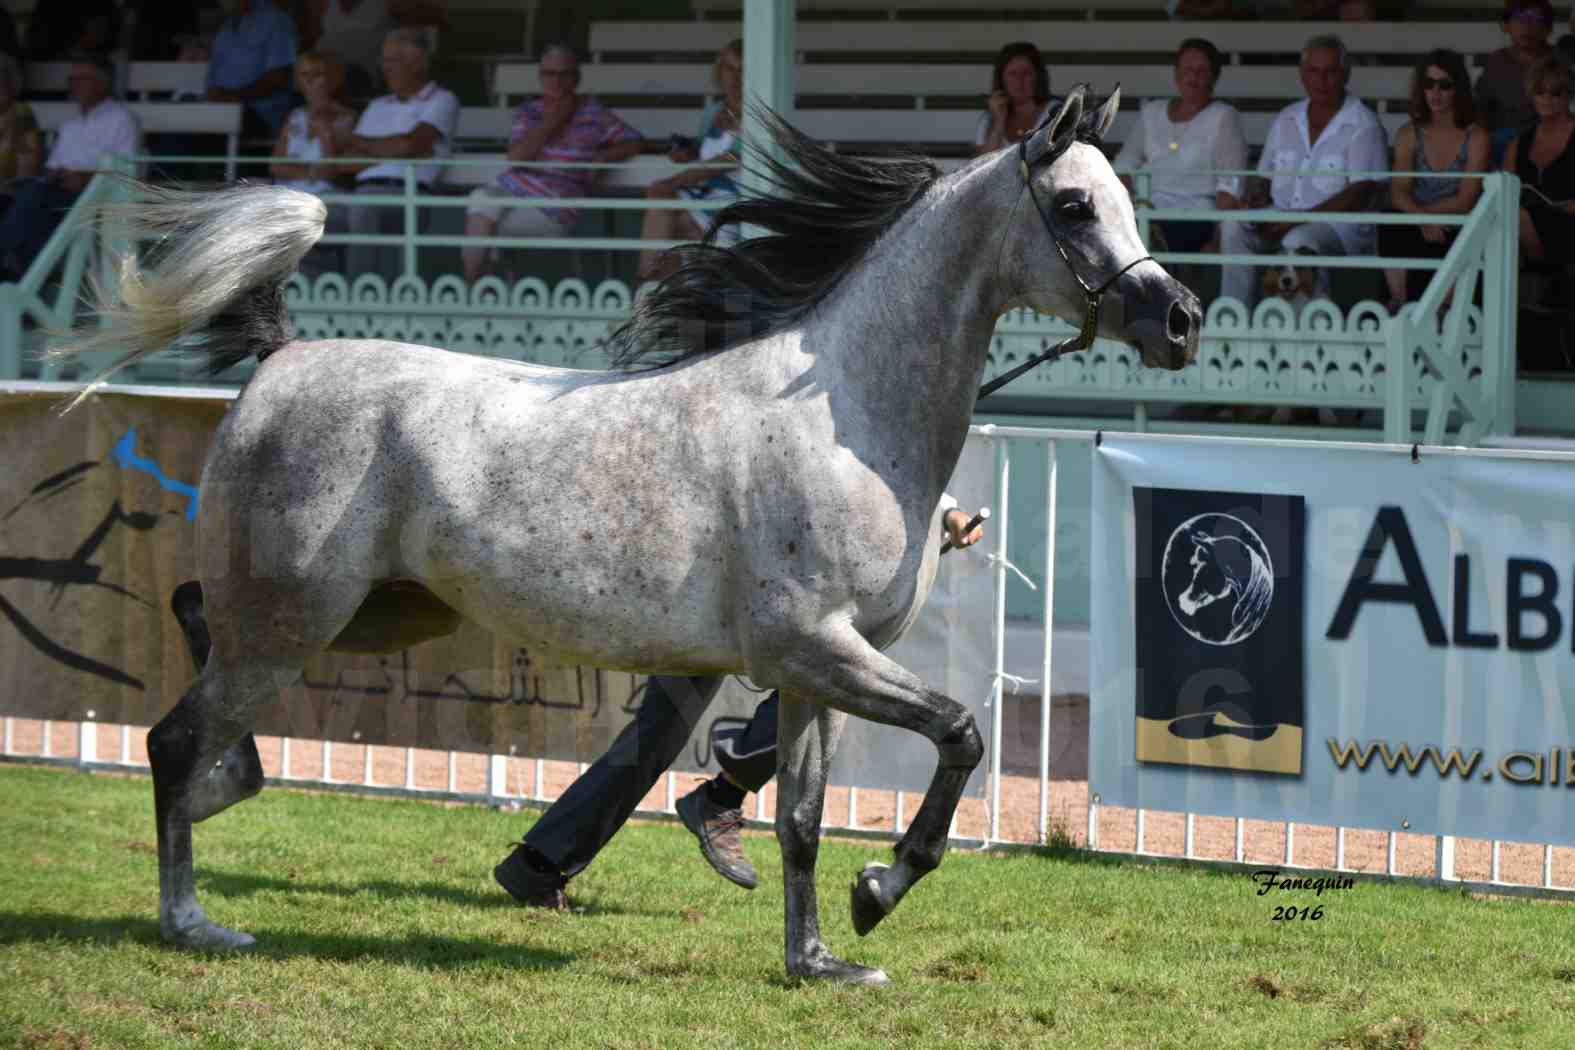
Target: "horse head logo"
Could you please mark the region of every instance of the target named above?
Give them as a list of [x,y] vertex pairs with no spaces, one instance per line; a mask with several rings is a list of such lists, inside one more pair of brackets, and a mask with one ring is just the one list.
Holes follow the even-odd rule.
[[1175,530],[1166,545],[1162,578],[1167,605],[1178,625],[1191,636],[1210,645],[1232,645],[1246,640],[1260,627],[1272,603],[1274,590],[1273,566],[1266,547],[1256,532],[1242,520],[1226,514],[1202,514],[1188,520]]

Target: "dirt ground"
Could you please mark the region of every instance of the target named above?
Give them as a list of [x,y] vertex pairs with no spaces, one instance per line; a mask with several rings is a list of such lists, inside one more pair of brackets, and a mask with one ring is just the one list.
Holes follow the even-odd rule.
[[[1056,697],[1052,705],[1048,825],[1051,835],[1086,845],[1088,825],[1087,755],[1088,709],[1086,697]],[[1038,701],[1022,703],[1004,734],[998,840],[1019,843],[1041,842],[1038,766]],[[368,749],[372,785],[400,787],[407,782],[407,752],[403,749],[334,743],[330,757],[332,781],[366,783]],[[1543,884],[1545,861],[1550,861],[1553,886],[1575,886],[1575,850],[1536,845],[1501,843],[1499,881],[1525,885]],[[892,831],[899,801],[895,792],[863,790],[850,799],[850,790],[834,788],[827,793],[825,824],[871,831]],[[543,762],[538,785],[536,760],[508,758],[507,794],[520,799],[554,799],[579,773],[575,763]],[[1280,823],[1243,820],[1243,859],[1251,863],[1286,864],[1286,828]],[[1334,868],[1336,859],[1336,829],[1300,824],[1294,825],[1291,862],[1300,866]],[[1180,857],[1184,851],[1184,814],[1145,811],[1143,853]],[[1345,831],[1345,869],[1379,873],[1387,870],[1387,834],[1353,829]],[[1198,816],[1194,828],[1194,856],[1206,859],[1235,860],[1235,820]],[[1401,875],[1435,875],[1435,841],[1433,836],[1398,834],[1395,846],[1395,871]],[[1137,813],[1131,809],[1100,807],[1098,821],[1099,848],[1132,852],[1136,841]],[[416,749],[408,753],[416,788],[450,790],[450,753]],[[1483,840],[1457,839],[1456,878],[1486,882],[1491,876],[1492,844]],[[475,795],[486,792],[487,756],[454,754],[452,790]],[[290,741],[290,776],[311,780],[323,778],[323,745],[319,741]],[[990,828],[988,797],[964,800],[957,817],[956,835],[983,839]],[[12,721],[12,754],[43,754],[43,723],[17,718]],[[76,724],[54,723],[50,725],[50,754],[75,758],[78,745]],[[96,736],[99,761],[122,760],[122,727],[100,725]],[[257,742],[268,775],[282,775],[281,738],[269,737]],[[745,801],[747,816],[770,821],[774,813],[774,786],[768,785],[762,796]],[[129,762],[145,765],[144,730],[133,726],[125,735]],[[641,808],[660,811],[669,807],[668,785],[664,780],[646,798]],[[672,773],[673,799],[685,793],[701,778]],[[905,792],[901,798],[904,825],[916,811],[922,796]]]

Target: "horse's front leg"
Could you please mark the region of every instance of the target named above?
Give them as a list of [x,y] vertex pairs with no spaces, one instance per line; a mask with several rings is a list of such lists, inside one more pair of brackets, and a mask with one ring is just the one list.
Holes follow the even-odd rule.
[[856,984],[889,984],[884,972],[850,963],[834,956],[820,940],[815,874],[825,789],[836,744],[846,720],[844,712],[783,693],[779,718],[777,833],[784,865],[786,967],[790,976],[827,979]]
[[780,680],[784,687],[812,695],[834,708],[867,720],[917,731],[935,744],[939,756],[936,771],[917,815],[896,848],[894,864],[869,863],[856,879],[851,896],[854,927],[862,937],[890,913],[915,882],[939,865],[946,849],[951,821],[967,781],[983,756],[983,744],[972,714],[959,703],[925,686],[923,681],[868,644],[852,627],[842,627],[784,658]]

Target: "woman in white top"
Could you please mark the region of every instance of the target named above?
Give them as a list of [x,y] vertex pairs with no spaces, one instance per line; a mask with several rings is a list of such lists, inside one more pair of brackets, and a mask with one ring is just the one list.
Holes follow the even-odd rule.
[[[298,55],[295,65],[296,88],[306,98],[306,105],[297,108],[289,114],[276,141],[270,171],[276,183],[319,195],[339,191],[347,180],[330,161],[337,153],[334,143],[350,133],[356,123],[357,112],[340,101],[345,85],[344,68],[334,59],[315,50]],[[346,232],[348,228],[343,207],[330,207],[326,227],[332,233]],[[314,270],[313,263],[323,252],[315,248],[303,262],[303,270]]]
[[[652,201],[679,199],[732,201],[740,192],[734,177],[738,160],[738,138],[743,101],[743,43],[737,38],[720,49],[713,68],[713,82],[721,94],[720,102],[707,107],[700,120],[698,138],[692,143],[675,140],[668,157],[676,163],[717,162],[718,167],[689,167],[670,177],[650,184],[645,195]],[[645,214],[641,238],[648,240],[698,240],[710,231],[712,212],[653,208]],[[639,279],[659,279],[670,274],[675,264],[655,249],[640,252]],[[737,229],[730,227],[719,231],[713,242],[727,246],[737,240]]]
[[999,51],[994,63],[992,75],[992,92],[987,101],[987,112],[981,116],[975,135],[975,154],[980,155],[1016,142],[1037,127],[1048,114],[1052,101],[1049,71],[1039,50],[1033,43],[1020,41],[1008,44]]
[[[1212,43],[1199,37],[1182,41],[1177,53],[1174,72],[1179,98],[1150,100],[1141,107],[1139,126],[1132,131],[1115,161],[1118,169],[1145,169],[1151,172],[1149,201],[1157,208],[1205,208],[1229,206],[1222,196],[1231,194],[1237,182],[1234,177],[1198,173],[1214,170],[1243,170],[1246,165],[1246,146],[1237,109],[1212,97],[1222,66],[1222,56]],[[1196,252],[1202,250],[1214,237],[1216,224],[1214,220],[1194,221],[1167,220],[1151,223],[1170,251]]]

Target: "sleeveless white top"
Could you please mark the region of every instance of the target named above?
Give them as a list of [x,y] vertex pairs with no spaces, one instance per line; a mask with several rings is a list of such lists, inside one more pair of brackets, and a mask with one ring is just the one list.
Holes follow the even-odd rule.
[[[321,160],[323,156],[320,140],[310,136],[310,127],[306,107],[299,107],[290,113],[285,126],[288,159],[300,163],[310,164]],[[278,184],[315,194],[335,192],[336,187],[329,179],[309,179],[281,180]]]

